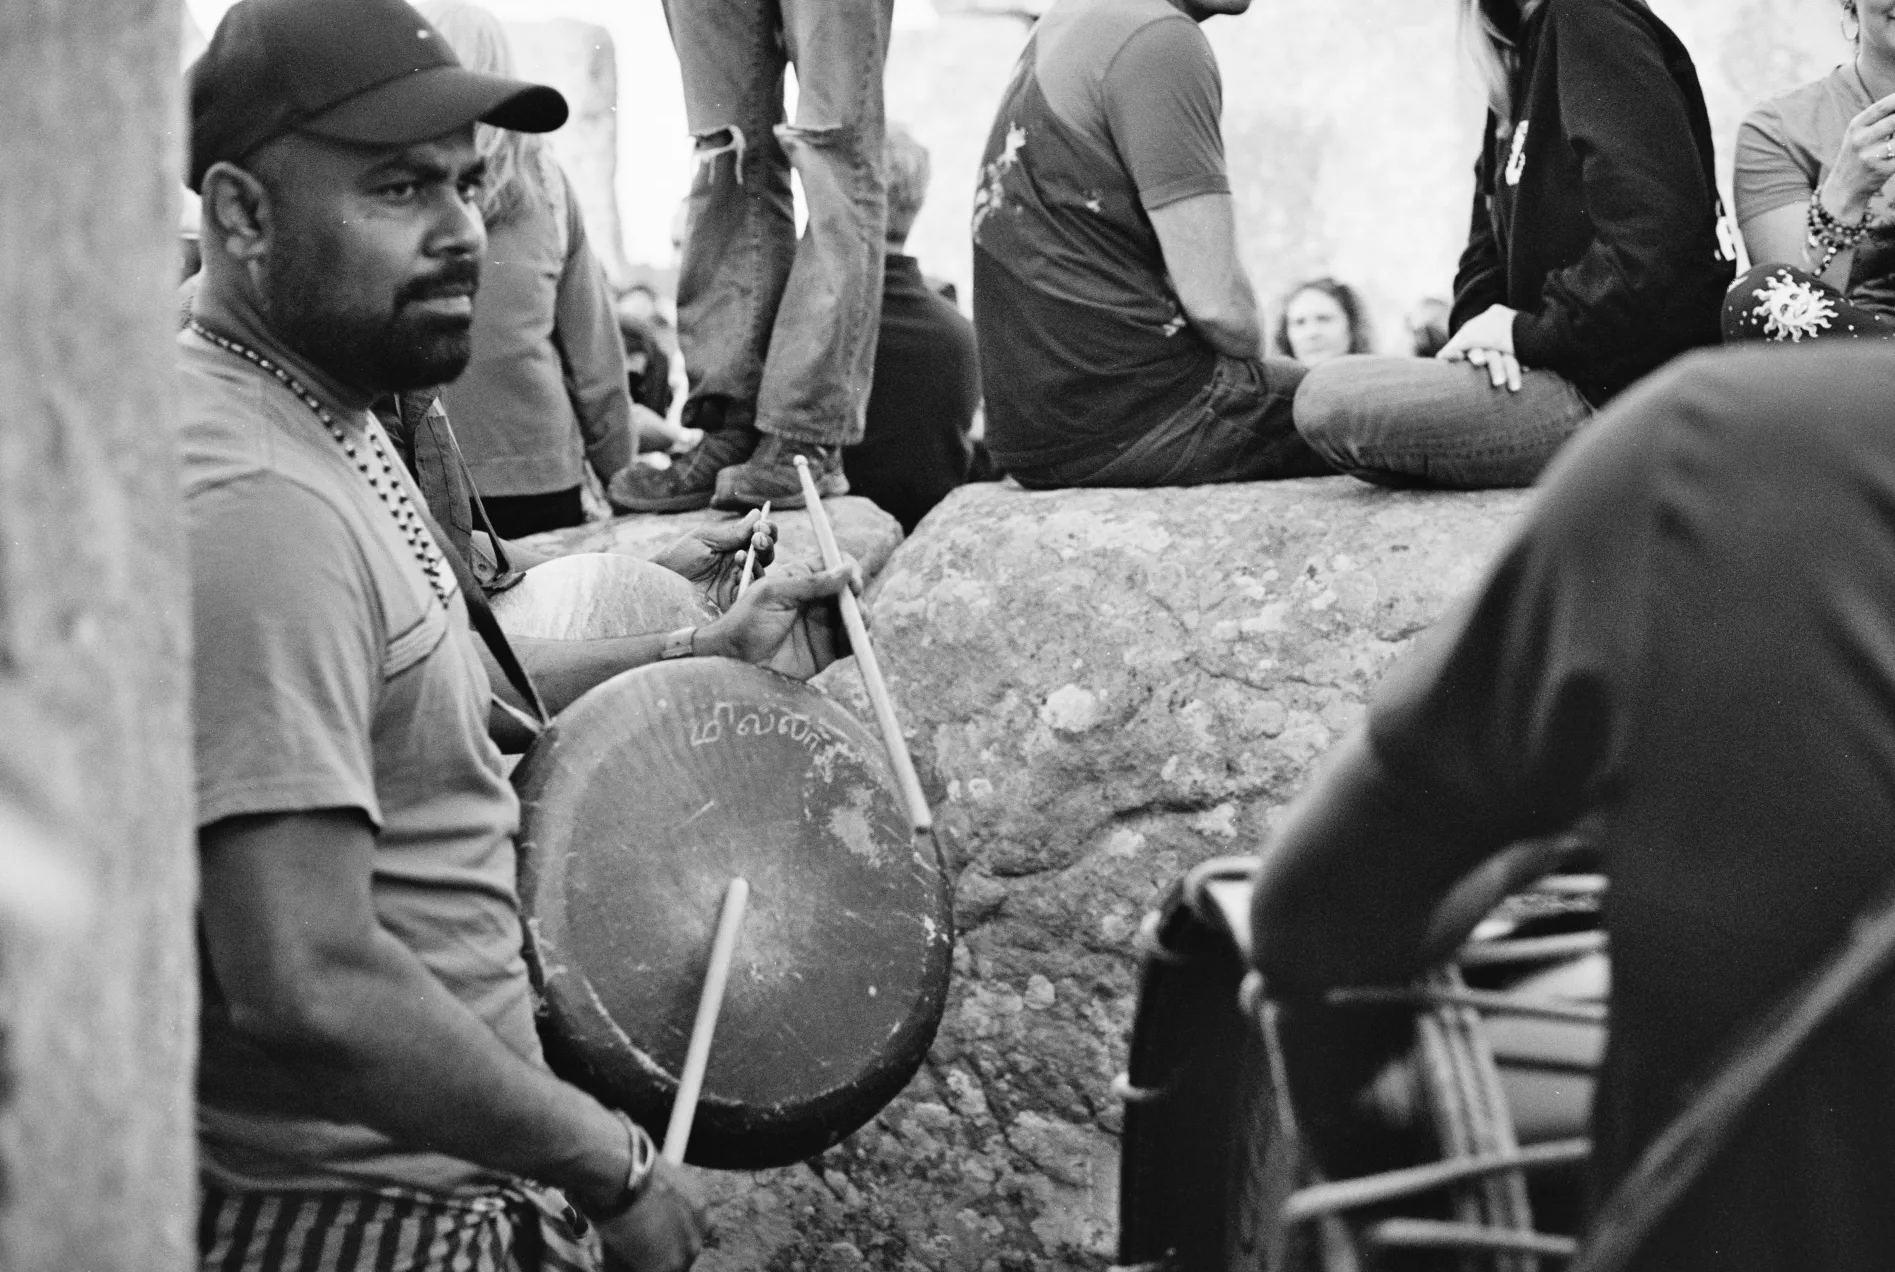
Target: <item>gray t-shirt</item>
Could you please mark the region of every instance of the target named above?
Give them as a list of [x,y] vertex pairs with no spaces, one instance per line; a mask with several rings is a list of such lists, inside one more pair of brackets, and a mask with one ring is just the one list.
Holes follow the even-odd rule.
[[1170,281],[1149,212],[1196,196],[1230,192],[1220,131],[1221,83],[1211,48],[1196,24],[1164,0],[1058,0],[1037,25],[997,112],[986,149],[973,215],[974,311],[991,449],[1003,467],[1030,468],[1122,448],[1189,403],[1211,381],[1217,354],[1186,319]]
[[[185,508],[193,571],[198,824],[201,828],[233,816],[357,808],[372,822],[378,839],[371,893],[380,922],[515,1053],[540,1062],[515,881],[518,805],[485,727],[490,689],[458,590],[444,610],[383,504],[312,411],[270,376],[187,331],[179,337]],[[370,1128],[327,1120],[309,1109],[299,1078],[238,1038],[207,966],[200,1025],[199,1128],[202,1170],[221,1187],[342,1189],[389,1184],[439,1191],[497,1183],[500,1177],[466,1162],[402,1146]],[[331,407],[340,423],[360,439],[380,427],[365,413]]]
[[[1739,129],[1735,158],[1734,189],[1737,217],[1741,227],[1763,213],[1809,200],[1826,178],[1850,121],[1872,102],[1853,66],[1843,65],[1821,79],[1763,102],[1746,117]],[[1871,233],[1855,254],[1847,290],[1853,301],[1873,309],[1895,314],[1895,209],[1886,186],[1870,203]]]

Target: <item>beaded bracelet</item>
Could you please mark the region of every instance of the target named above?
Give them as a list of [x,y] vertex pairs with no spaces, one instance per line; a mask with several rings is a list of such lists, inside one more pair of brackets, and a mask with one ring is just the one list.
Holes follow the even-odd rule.
[[1814,192],[1808,206],[1808,247],[1824,251],[1821,262],[1814,272],[1819,277],[1825,274],[1838,255],[1857,246],[1866,235],[1869,227],[1869,216],[1867,210],[1855,224],[1845,224],[1824,207],[1819,192]]

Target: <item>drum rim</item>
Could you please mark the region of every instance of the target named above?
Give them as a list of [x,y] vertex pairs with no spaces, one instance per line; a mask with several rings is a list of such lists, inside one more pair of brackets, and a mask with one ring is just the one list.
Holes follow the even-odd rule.
[[[518,886],[526,936],[524,946],[544,1051],[554,1071],[646,1125],[663,1125],[676,1093],[678,1080],[609,1018],[586,974],[565,962],[549,942],[540,919],[546,898],[557,896],[563,886],[564,861],[554,862],[535,832],[532,815],[563,736],[588,728],[621,681],[701,674],[716,664],[721,674],[814,694],[829,716],[823,723],[845,734],[892,797],[896,789],[878,744],[857,717],[820,690],[773,670],[729,659],[694,659],[687,662],[657,663],[623,672],[591,690],[554,720],[523,757],[512,777],[523,808],[518,836]],[[857,1067],[828,1091],[791,1103],[757,1107],[704,1092],[686,1159],[695,1165],[729,1169],[755,1169],[793,1164],[829,1148],[865,1124],[904,1088],[923,1063],[944,1014],[951,986],[954,928],[951,887],[938,842],[930,834],[924,856],[933,872],[936,910],[943,920],[941,939],[931,942],[919,982],[923,990],[888,1036],[890,1063]],[[600,1053],[613,1057],[609,1068],[600,1063]]]

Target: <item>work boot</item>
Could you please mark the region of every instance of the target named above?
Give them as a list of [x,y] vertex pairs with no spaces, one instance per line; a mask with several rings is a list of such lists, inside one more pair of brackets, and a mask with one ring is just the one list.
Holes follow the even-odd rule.
[[674,459],[670,467],[664,469],[633,463],[614,475],[607,487],[607,499],[618,512],[669,513],[702,509],[710,505],[721,469],[742,463],[755,451],[763,437],[744,419],[733,419],[738,415],[723,398],[709,398],[695,411],[687,407],[686,425],[703,429],[702,439],[692,450]]
[[827,498],[846,494],[850,488],[843,470],[841,447],[798,441],[765,434],[761,444],[746,462],[726,468],[718,474],[711,506],[723,510],[744,510],[761,507],[767,500],[776,509],[801,509],[806,505],[803,488],[793,461],[799,455],[807,460],[820,497]]

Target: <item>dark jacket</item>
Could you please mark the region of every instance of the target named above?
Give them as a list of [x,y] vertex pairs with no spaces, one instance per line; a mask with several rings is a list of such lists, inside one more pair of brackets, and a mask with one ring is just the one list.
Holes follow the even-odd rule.
[[959,310],[928,287],[916,259],[892,252],[886,259],[880,326],[863,441],[844,450],[844,470],[853,493],[867,497],[900,521],[905,533],[912,533],[921,518],[967,478],[970,458],[969,428],[980,403],[980,381],[973,327]]
[[1514,349],[1522,364],[1559,372],[1596,405],[1686,349],[1718,343],[1720,306],[1734,274],[1735,253],[1716,188],[1711,129],[1692,60],[1680,40],[1639,0],[1547,0],[1520,33],[1521,62],[1514,84],[1515,122],[1503,124],[1491,113],[1479,162],[1470,239],[1457,274],[1452,330],[1497,303],[1516,309]]

